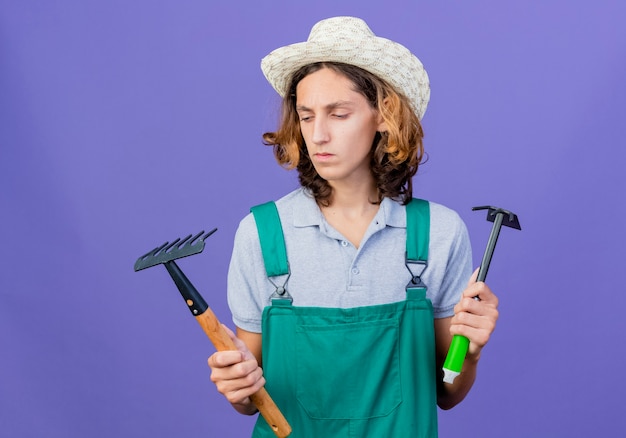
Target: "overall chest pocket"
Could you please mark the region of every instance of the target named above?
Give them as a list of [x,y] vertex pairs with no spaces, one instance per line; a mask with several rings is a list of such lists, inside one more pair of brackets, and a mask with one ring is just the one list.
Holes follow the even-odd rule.
[[402,401],[399,362],[399,322],[396,317],[382,320],[333,324],[297,324],[296,329],[296,383],[297,400],[310,417],[318,419],[365,419],[389,415]]

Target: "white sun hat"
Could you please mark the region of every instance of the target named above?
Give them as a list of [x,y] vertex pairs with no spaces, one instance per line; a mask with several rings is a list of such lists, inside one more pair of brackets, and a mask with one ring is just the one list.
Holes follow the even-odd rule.
[[392,85],[396,91],[408,98],[414,111],[421,121],[424,114],[430,97],[430,88],[428,76],[420,60],[401,44],[375,35],[362,19],[344,16],[325,19],[314,25],[306,42],[297,43],[276,49],[261,60],[261,68],[265,76],[274,89],[284,98],[292,76],[300,67],[317,62],[337,62],[357,66],[374,74]]

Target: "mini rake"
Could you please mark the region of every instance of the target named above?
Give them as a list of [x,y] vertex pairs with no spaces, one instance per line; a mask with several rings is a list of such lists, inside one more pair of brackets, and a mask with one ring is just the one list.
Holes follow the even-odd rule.
[[[195,235],[189,235],[182,239],[178,238],[171,243],[167,242],[142,256],[135,263],[133,270],[137,271],[161,264],[165,266],[193,315],[218,351],[231,350],[237,350],[233,342],[204,299],[175,262],[175,260],[202,252],[205,246],[205,240],[218,229],[214,229],[206,233],[202,231]],[[254,394],[250,398],[276,435],[281,438],[286,437],[291,433],[291,428],[279,409],[264,388],[262,388]]]

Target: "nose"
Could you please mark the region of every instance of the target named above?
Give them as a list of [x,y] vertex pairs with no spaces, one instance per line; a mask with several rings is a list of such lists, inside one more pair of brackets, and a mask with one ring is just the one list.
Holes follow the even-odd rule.
[[329,132],[327,121],[322,117],[317,117],[314,121],[313,131],[312,136],[312,141],[316,144],[323,144],[329,141],[330,137]]

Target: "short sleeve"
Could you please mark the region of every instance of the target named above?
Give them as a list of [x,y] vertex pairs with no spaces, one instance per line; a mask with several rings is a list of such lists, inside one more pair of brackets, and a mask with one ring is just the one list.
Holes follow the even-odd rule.
[[267,295],[268,282],[265,273],[261,250],[257,231],[253,216],[249,213],[240,223],[235,235],[232,255],[229,266],[227,284],[227,294],[228,304],[232,314],[234,324],[244,330],[256,333],[261,333],[261,322],[263,309],[266,305],[262,297]]
[[429,284],[430,298],[433,304],[434,318],[444,318],[454,315],[454,306],[459,302],[462,292],[466,287],[472,272],[472,254],[471,245],[467,229],[465,224],[456,212],[435,203],[433,208],[434,215],[431,227],[431,244],[430,251],[437,260],[438,268],[433,279],[432,290]]

